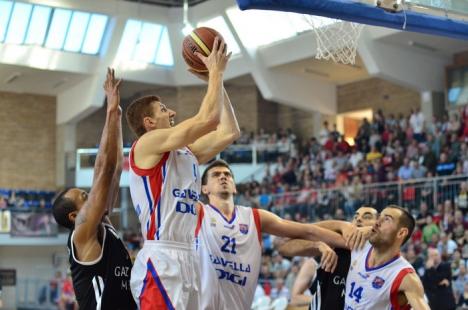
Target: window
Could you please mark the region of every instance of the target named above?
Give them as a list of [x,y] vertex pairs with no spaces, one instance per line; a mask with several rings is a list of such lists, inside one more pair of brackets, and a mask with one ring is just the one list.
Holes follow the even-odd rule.
[[119,48],[117,57],[119,60],[130,61],[135,61],[145,63],[150,63],[167,66],[173,66],[174,62],[167,27],[159,24],[149,23],[136,20],[128,20],[126,24]]
[[42,45],[45,39],[47,31],[48,23],[52,10],[50,7],[39,6],[35,6],[33,10],[30,22],[29,31],[25,40],[25,44],[29,44]]
[[306,31],[311,30],[311,27],[306,20],[301,14],[284,12],[280,12],[261,10],[252,10],[240,11],[237,7],[227,8],[227,15],[234,26],[243,44],[248,48],[254,48],[266,45],[295,36]]
[[10,44],[15,44],[38,45],[48,48],[88,54],[98,54],[100,50],[101,45],[107,24],[108,17],[104,15],[38,5],[4,0],[0,0],[0,42]]
[[228,47],[228,50],[232,52],[232,56],[240,53],[240,48],[238,44],[230,30],[226,22],[222,16],[218,16],[209,20],[203,21],[197,24],[197,27],[209,27],[217,30],[223,37]]

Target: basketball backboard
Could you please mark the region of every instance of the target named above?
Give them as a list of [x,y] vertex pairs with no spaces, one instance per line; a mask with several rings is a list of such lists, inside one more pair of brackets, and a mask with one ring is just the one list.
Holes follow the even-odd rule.
[[401,7],[401,11],[393,12],[377,7],[376,0],[237,0],[240,9],[260,9],[293,12],[321,16],[370,25],[379,26],[396,29],[450,37],[464,40],[468,40],[468,1],[464,0],[396,0]]

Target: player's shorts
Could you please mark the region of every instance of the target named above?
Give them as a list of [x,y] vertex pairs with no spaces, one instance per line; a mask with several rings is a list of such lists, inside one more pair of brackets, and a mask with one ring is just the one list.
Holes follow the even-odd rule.
[[199,309],[200,291],[199,260],[193,246],[188,244],[166,241],[158,241],[153,240],[145,242],[143,247],[137,255],[131,274],[130,284],[132,293],[140,310],[167,309],[175,309],[179,310],[190,309]]

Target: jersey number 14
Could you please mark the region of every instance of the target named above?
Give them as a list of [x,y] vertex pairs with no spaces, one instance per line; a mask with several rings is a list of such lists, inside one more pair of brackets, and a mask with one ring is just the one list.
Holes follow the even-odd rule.
[[362,297],[363,289],[363,287],[359,287],[355,289],[356,282],[352,282],[350,291],[348,295],[350,298],[355,299],[356,302],[359,303]]

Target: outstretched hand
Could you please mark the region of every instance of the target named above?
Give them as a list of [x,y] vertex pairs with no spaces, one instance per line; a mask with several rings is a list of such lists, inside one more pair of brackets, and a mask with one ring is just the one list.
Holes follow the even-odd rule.
[[338,261],[338,257],[334,250],[331,248],[326,244],[322,242],[320,242],[318,248],[321,254],[321,268],[325,270],[327,272],[334,272],[336,268]]
[[356,227],[353,225],[351,229],[343,234],[343,238],[344,237],[346,241],[346,245],[352,250],[358,250],[363,248],[366,242],[369,238],[371,234],[372,230],[372,227]]
[[115,77],[115,70],[108,67],[106,79],[103,86],[106,95],[107,101],[107,111],[117,110],[121,112],[120,101],[120,86],[122,79],[116,80]]
[[193,53],[204,63],[210,73],[216,71],[220,73],[223,73],[226,67],[228,61],[231,56],[232,52],[227,53],[227,46],[223,39],[217,36],[214,41],[213,46],[211,52],[207,57],[198,52]]

